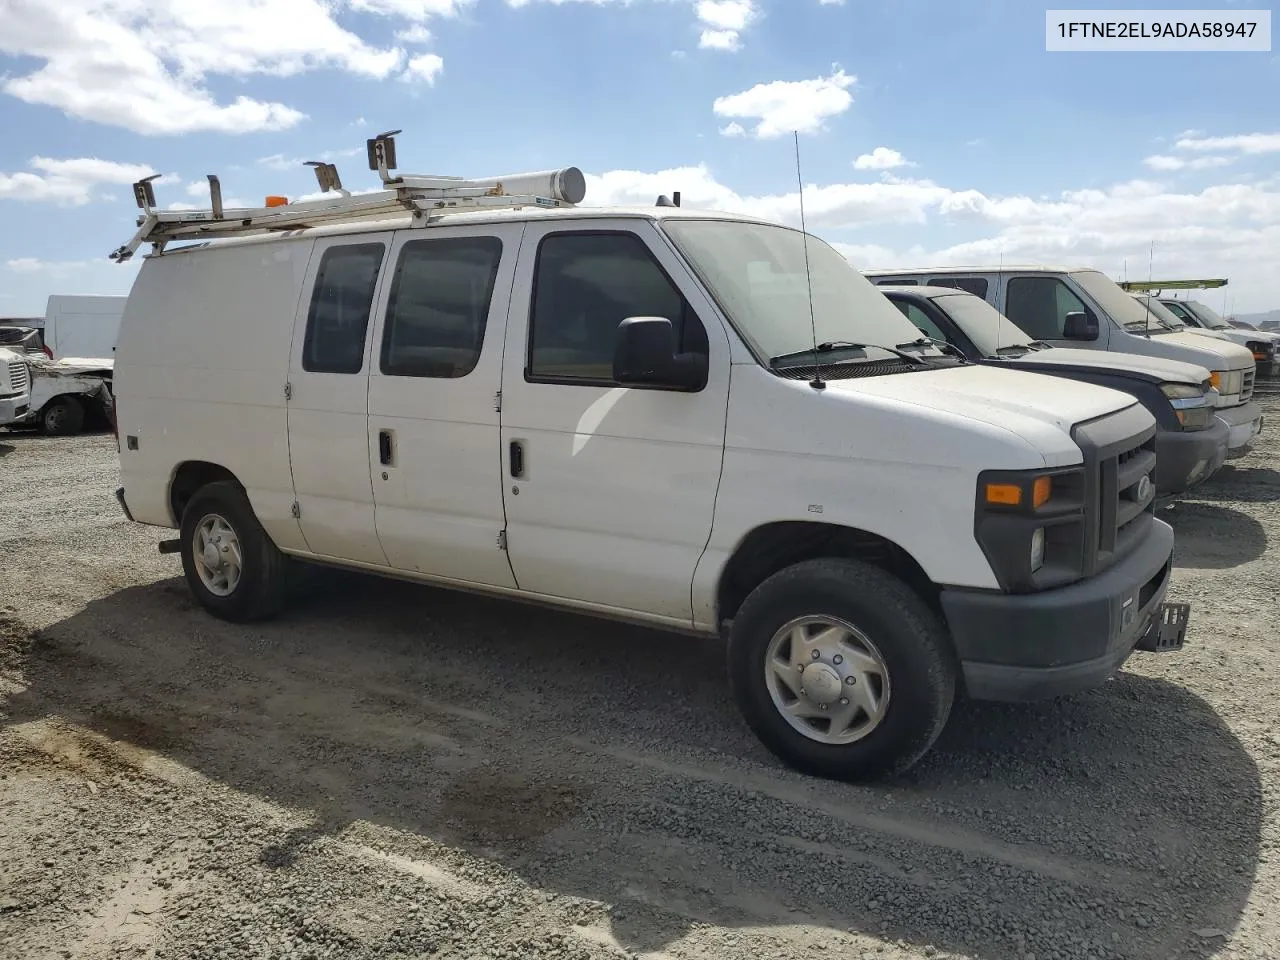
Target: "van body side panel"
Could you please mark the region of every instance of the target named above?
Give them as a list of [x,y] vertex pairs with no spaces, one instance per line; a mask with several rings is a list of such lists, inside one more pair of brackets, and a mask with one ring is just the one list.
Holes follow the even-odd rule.
[[372,465],[377,534],[391,567],[402,571],[512,589],[517,585],[499,537],[505,527],[500,426],[496,399],[500,388],[508,307],[523,223],[456,228],[445,225],[397,232],[379,302],[369,381],[368,450]]
[[386,276],[392,233],[386,232],[317,239],[294,311],[296,315],[288,373],[291,395],[288,401],[288,445],[294,493],[300,512],[300,526],[308,550],[319,556],[379,565],[388,563],[377,536],[368,447],[368,377],[372,348],[373,309]]
[[[171,516],[169,491],[176,470],[187,460],[204,461],[223,466],[238,478],[264,528],[282,550],[306,548],[291,512],[293,497],[288,455],[284,394],[293,314],[313,241],[300,240],[267,245],[205,250],[195,254],[174,253],[144,260],[122,318],[113,381],[120,446],[121,475],[131,512],[139,522],[175,527],[182,518]],[[137,438],[137,450],[129,449],[128,437]]]
[[[900,374],[847,381],[829,380],[821,393],[804,381],[778,378],[753,363],[734,366],[723,477],[716,503],[714,529],[695,583],[695,621],[714,624],[718,575],[743,539],[755,528],[771,522],[812,522],[848,527],[879,536],[906,550],[936,584],[996,589],[999,585],[973,533],[977,475],[994,463],[1010,469],[1043,468],[1046,460],[1036,445],[1050,436],[1043,426],[1026,442],[1005,429],[950,411],[929,396],[923,374]],[[920,391],[919,403],[906,403],[885,395],[910,385]],[[950,370],[935,374],[941,384],[968,371]],[[1004,371],[974,370],[995,382]]]
[[46,306],[44,341],[56,359],[69,358],[113,358],[115,354],[123,313],[127,298],[123,296],[106,296],[58,295],[49,295]]
[[[520,589],[548,596],[599,603],[645,615],[691,620],[691,584],[710,532],[721,469],[730,373],[730,347],[720,314],[653,224],[632,218],[568,223],[529,222],[522,242],[511,308],[504,365],[502,425],[504,485],[510,558]],[[526,379],[531,311],[540,244],[546,237],[579,231],[628,233],[638,237],[695,312],[709,344],[709,382],[696,393]],[[601,322],[601,312],[564,292],[571,283],[563,284],[538,314],[562,320],[563,339],[536,352],[539,359],[561,351],[572,357],[581,325]],[[510,444],[519,443],[523,454],[523,476],[512,476]],[[592,284],[604,269],[583,263],[574,275]],[[613,290],[618,310],[627,296],[624,283]],[[612,327],[614,308],[602,318]]]

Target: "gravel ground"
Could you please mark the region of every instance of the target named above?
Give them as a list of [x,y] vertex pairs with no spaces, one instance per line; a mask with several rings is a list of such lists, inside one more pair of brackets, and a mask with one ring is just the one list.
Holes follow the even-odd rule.
[[210,618],[188,596],[177,559],[154,548],[167,532],[125,523],[113,498],[117,455],[110,435],[57,439],[0,433],[0,957],[344,958],[615,958],[968,957],[994,959],[1280,957],[1280,710],[1280,554],[1265,548],[1280,532],[1280,400],[1268,399],[1271,435],[1261,449],[1166,514],[1178,529],[1174,598],[1193,601],[1189,647],[1169,656],[1140,655],[1102,690],[1035,706],[963,705],[929,758],[902,781],[870,789],[808,779],[782,768],[754,741],[731,705],[718,645],[343,572],[318,573],[306,597],[280,620],[243,630]]

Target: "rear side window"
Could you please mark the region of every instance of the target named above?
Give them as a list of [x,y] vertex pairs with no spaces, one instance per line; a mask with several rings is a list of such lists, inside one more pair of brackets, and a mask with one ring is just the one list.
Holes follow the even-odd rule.
[[322,256],[309,311],[303,349],[302,364],[304,370],[311,372],[358,374],[363,367],[364,347],[376,284],[385,249],[382,243],[331,246]]
[[1051,276],[1015,277],[1008,281],[1005,313],[1007,318],[1032,338],[1044,340],[1062,339],[1067,313],[1087,311],[1085,305],[1061,279]]
[[460,378],[473,371],[480,357],[494,285],[503,247],[497,237],[462,237],[412,241],[403,246],[392,283],[381,349],[380,371],[385,375],[440,378]]
[[964,277],[962,278],[937,278],[930,280],[930,286],[944,287],[962,290],[980,297],[986,300],[988,289],[988,280],[980,277]]

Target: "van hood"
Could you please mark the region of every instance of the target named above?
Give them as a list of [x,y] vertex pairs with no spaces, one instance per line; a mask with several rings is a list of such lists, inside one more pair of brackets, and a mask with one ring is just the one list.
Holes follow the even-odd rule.
[[1109,388],[1042,374],[975,364],[971,366],[947,368],[910,373],[827,381],[827,391],[847,395],[859,394],[941,410],[976,421],[997,425],[1020,435],[1036,432],[1033,425],[1051,427],[1067,435],[1076,423],[1094,419],[1134,405],[1137,401],[1131,395]]
[[1197,329],[1194,332],[1202,336],[1209,336],[1244,346],[1251,342],[1275,343],[1280,341],[1280,335],[1264,331],[1249,331],[1236,328],[1228,330],[1219,330]]
[[25,357],[13,351],[6,348],[0,347],[0,363],[6,363],[16,360],[24,360]]
[[1141,334],[1131,334],[1123,340],[1122,349],[1113,352],[1133,353],[1170,359],[1201,365],[1212,371],[1252,370],[1255,366],[1254,358],[1249,350],[1224,338],[1220,338],[1182,331],[1153,334],[1149,339]]
[[1200,385],[1209,378],[1210,371],[1201,365],[1158,357],[1094,350],[1052,347],[1009,359],[1077,367],[1087,367],[1102,370],[1138,373],[1159,378],[1165,381]]

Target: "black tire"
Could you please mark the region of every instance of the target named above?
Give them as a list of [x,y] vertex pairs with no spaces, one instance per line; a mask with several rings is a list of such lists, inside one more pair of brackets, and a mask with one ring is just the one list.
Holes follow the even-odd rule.
[[[928,752],[946,725],[956,695],[959,666],[941,621],[909,586],[877,566],[858,561],[832,558],[800,562],[768,578],[748,596],[734,619],[728,642],[728,667],[731,689],[745,720],[763,744],[784,763],[803,773],[836,780],[863,781],[892,776],[906,771]],[[766,653],[773,636],[790,621],[807,616],[832,616],[858,629],[875,646],[888,671],[889,695],[882,719],[864,738],[843,744],[821,743],[796,730],[775,705],[765,678]]]
[[66,436],[78,434],[83,428],[85,416],[84,407],[77,398],[69,396],[61,396],[49,401],[41,411],[39,421],[41,431],[48,436]]
[[[245,495],[236,484],[225,480],[205,485],[193,495],[185,508],[181,522],[181,558],[187,582],[196,599],[214,616],[227,621],[241,623],[266,619],[280,612],[288,597],[289,559],[276,547],[258,521]],[[221,595],[211,590],[201,579],[194,554],[197,529],[206,518],[214,515],[223,519],[232,530],[239,544],[241,557],[241,570],[238,581],[229,594]]]

